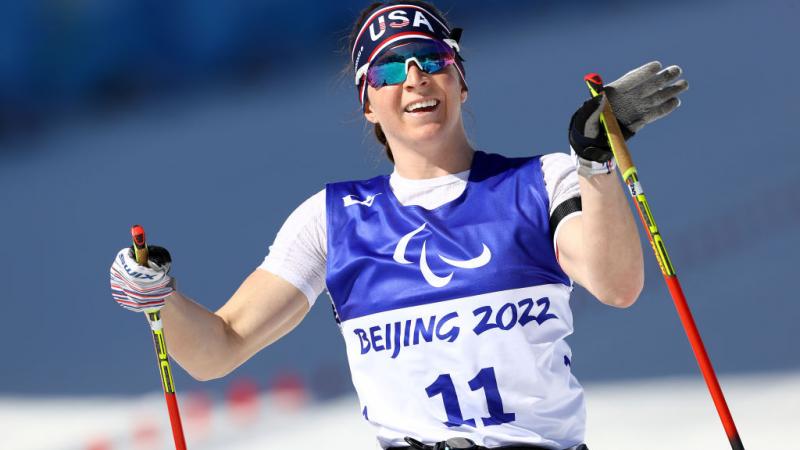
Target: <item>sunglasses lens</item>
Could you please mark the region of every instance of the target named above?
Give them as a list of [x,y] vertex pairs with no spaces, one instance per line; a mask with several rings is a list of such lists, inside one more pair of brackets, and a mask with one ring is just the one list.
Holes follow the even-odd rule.
[[442,70],[446,67],[455,61],[452,59],[436,59],[432,58],[420,59],[418,58],[421,64],[421,70],[429,74],[433,74],[438,72]]
[[375,89],[388,85],[398,84],[404,82],[407,76],[406,68],[408,60],[413,58],[422,71],[429,74],[434,74],[455,63],[455,53],[449,46],[437,41],[428,42],[414,42],[400,45],[391,49],[371,64],[367,73],[367,82]]
[[371,65],[367,73],[367,80],[371,87],[378,88],[388,85],[402,83],[406,77],[404,61],[390,61]]

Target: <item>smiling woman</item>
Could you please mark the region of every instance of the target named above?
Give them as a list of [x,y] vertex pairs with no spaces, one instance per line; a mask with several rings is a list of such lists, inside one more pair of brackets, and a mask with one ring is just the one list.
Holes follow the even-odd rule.
[[[204,380],[223,376],[297,326],[322,291],[327,289],[343,338],[363,417],[374,426],[381,448],[584,449],[585,411],[583,389],[571,372],[571,349],[564,339],[574,331],[569,299],[574,280],[607,305],[626,308],[637,299],[644,279],[640,240],[621,185],[613,175],[614,161],[600,122],[601,97],[585,102],[573,115],[568,138],[573,151],[514,159],[473,149],[466,136],[460,111],[468,93],[459,40],[462,30],[451,28],[442,14],[427,2],[394,1],[370,5],[355,22],[351,38],[351,61],[358,98],[394,166],[394,172],[369,179],[331,183],[300,205],[286,220],[264,260],[221,309],[213,313],[176,291],[169,275],[169,254],[154,250],[163,260],[149,262],[158,293],[120,268],[137,265],[127,248],[120,251],[112,268],[114,299],[131,310],[160,307],[173,358],[195,377]],[[676,65],[664,69],[655,61],[632,71],[607,87],[607,94],[629,136],[677,107],[676,95],[687,88]]]
[[[447,74],[452,78],[454,69],[458,73],[461,103],[465,102],[467,88],[462,60],[458,53],[461,28],[451,29],[442,13],[432,5],[424,2],[401,2],[406,9],[397,5],[385,5],[377,1],[365,9],[355,23],[348,40],[352,67],[356,74],[355,83],[359,91],[359,100],[367,113],[370,103],[376,101],[374,92],[385,86],[396,85],[406,80],[409,72],[418,70],[428,74]],[[385,125],[372,114],[365,114],[367,119],[373,123],[376,137],[385,148],[386,154],[391,162],[395,162],[391,146],[388,141],[384,129]],[[439,107],[440,99],[419,99],[413,104],[404,103],[404,111],[409,114],[431,112]],[[460,107],[451,116],[460,118]],[[414,102],[413,95],[407,95],[406,102]],[[466,141],[463,124],[459,124],[462,134]],[[389,21],[388,34],[386,23],[387,17]]]

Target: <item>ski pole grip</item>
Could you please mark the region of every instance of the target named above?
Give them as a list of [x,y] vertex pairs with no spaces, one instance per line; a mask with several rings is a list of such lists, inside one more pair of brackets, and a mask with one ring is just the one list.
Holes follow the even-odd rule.
[[[610,102],[606,101],[604,109],[601,115],[601,121],[603,124],[613,153],[620,171],[623,175],[634,165],[618,122],[613,112]],[[603,81],[599,74],[595,73],[589,73],[583,77],[593,97],[600,95],[605,95]]]
[[138,264],[146,267],[148,259],[148,249],[146,243],[144,228],[138,224],[131,227],[131,232],[135,257]]

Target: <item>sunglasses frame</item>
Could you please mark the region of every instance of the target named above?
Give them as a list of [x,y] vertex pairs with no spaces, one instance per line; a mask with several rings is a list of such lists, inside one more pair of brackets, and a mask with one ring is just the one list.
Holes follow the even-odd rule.
[[[423,72],[427,74],[434,74],[443,70],[447,67],[455,64],[455,58],[451,58],[445,59],[442,66],[438,70],[430,72],[424,68],[423,64],[418,60],[416,56],[413,56],[406,59],[404,63],[405,70],[403,79],[394,83],[390,83],[384,82],[384,84],[377,86],[370,82],[369,69],[367,72],[366,78],[369,85],[376,89],[386,86],[396,85],[404,83],[407,79],[410,63],[416,63],[417,67]],[[377,67],[373,65],[371,68]]]
[[[438,43],[443,43],[449,49],[452,54],[452,62],[443,66],[443,68],[454,64],[458,57],[459,46],[454,40],[446,39],[442,41],[438,41],[431,39],[431,43],[434,47]],[[356,71],[355,80],[355,85],[360,86],[362,82],[367,82],[371,87],[372,85],[367,81],[369,68],[371,67],[374,61],[369,61],[363,65]],[[407,76],[408,70],[408,65],[411,61],[415,62],[421,71],[425,72],[422,65],[415,55],[405,59],[405,73]],[[403,80],[397,83],[393,83],[392,85],[404,82],[406,78],[403,79]],[[373,86],[376,89],[380,87]]]

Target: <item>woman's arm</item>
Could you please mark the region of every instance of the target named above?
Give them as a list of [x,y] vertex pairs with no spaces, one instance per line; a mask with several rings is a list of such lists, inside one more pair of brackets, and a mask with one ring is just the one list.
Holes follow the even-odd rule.
[[167,297],[162,316],[171,354],[180,365],[196,379],[205,380],[221,377],[229,373],[260,350],[288,333],[302,320],[324,287],[326,256],[326,233],[325,190],[323,189],[305,201],[287,218],[270,247],[270,252],[264,263],[249,276],[224,306],[214,313],[177,292]]
[[612,153],[600,121],[600,115],[606,101],[610,102],[627,139],[647,125],[671,113],[680,103],[677,96],[688,88],[688,82],[679,79],[682,72],[678,65],[662,69],[660,62],[654,61],[632,70],[605,87],[606,96],[597,96],[585,102],[572,117],[569,129],[569,142],[576,156],[583,212],[581,216],[563,223],[557,238],[560,265],[568,275],[586,288],[602,302],[616,307],[627,307],[634,303],[643,288],[643,256],[638,232],[624,193],[613,168]]
[[162,318],[171,356],[194,378],[203,381],[221,377],[229,373],[263,348],[277,340],[296,327],[309,310],[309,302],[301,291],[283,279],[265,270],[256,269],[244,282],[224,306],[214,313],[176,291],[167,297],[165,305],[161,311]]
[[643,287],[644,277],[642,250],[637,228],[626,197],[616,173],[594,175],[590,178],[579,176],[583,213],[561,224],[557,238],[558,257],[562,268],[571,278],[584,287],[603,303],[622,308],[630,306],[635,302]]

